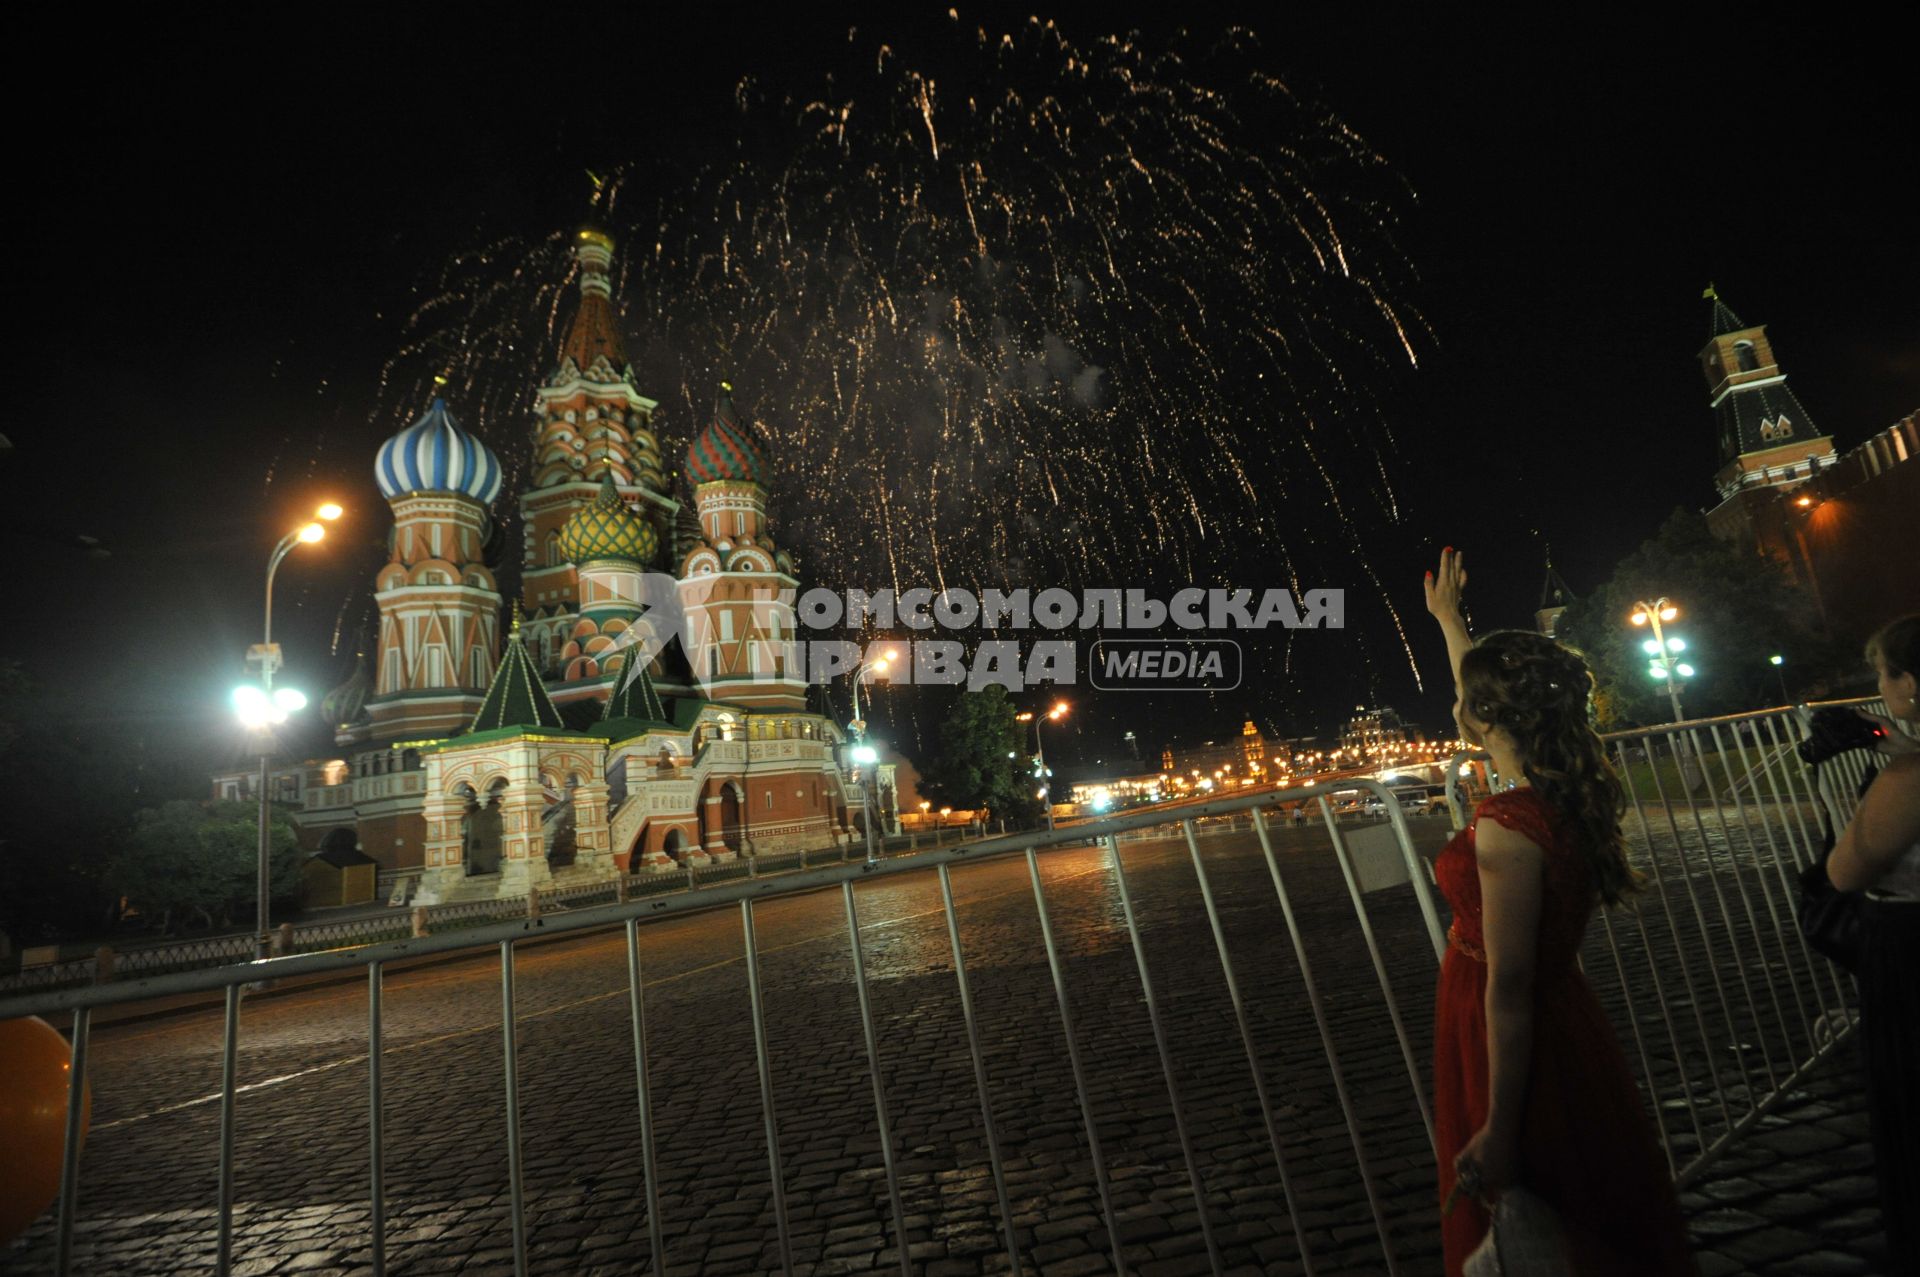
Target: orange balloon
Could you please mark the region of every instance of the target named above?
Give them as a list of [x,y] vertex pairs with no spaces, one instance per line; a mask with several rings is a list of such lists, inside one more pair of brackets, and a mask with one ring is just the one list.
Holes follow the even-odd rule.
[[[55,1201],[60,1180],[71,1062],[70,1043],[43,1019],[0,1020],[0,1122],[0,1247],[18,1236]],[[79,1135],[82,1148],[90,1119],[90,1085],[83,1091]]]

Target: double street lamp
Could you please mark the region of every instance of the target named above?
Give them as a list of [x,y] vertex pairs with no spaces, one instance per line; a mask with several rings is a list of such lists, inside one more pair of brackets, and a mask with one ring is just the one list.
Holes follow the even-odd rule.
[[1042,715],[1029,710],[1016,714],[1016,721],[1033,723],[1036,757],[1036,778],[1041,782],[1036,796],[1043,801],[1049,832],[1055,828],[1052,799],[1050,793],[1051,770],[1046,766],[1041,728],[1042,721],[1057,721],[1067,714],[1069,707],[1066,702],[1060,701]]
[[273,688],[273,677],[282,663],[279,646],[272,641],[273,581],[278,568],[289,553],[299,545],[317,543],[325,537],[325,523],[340,519],[344,509],[331,501],[316,508],[315,519],[296,528],[281,538],[270,555],[266,574],[263,641],[249,651],[249,663],[259,664],[260,685],[244,684],[236,688],[232,697],[235,710],[244,728],[261,733],[258,785],[258,846],[256,896],[256,958],[268,958],[271,948],[269,924],[270,874],[269,860],[271,816],[269,792],[274,728],[307,705],[307,697],[295,688]]

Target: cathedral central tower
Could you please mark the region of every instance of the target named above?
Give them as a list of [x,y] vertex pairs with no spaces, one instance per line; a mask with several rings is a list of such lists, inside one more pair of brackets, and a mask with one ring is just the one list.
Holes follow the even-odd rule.
[[[567,648],[582,617],[580,573],[567,548],[568,521],[591,509],[602,494],[603,480],[611,476],[617,495],[654,528],[656,545],[667,541],[676,505],[666,495],[665,474],[652,422],[657,403],[639,393],[612,299],[613,240],[599,229],[579,230],[573,248],[579,297],[577,308],[561,343],[555,368],[537,392],[532,486],[520,498],[524,531],[523,585],[526,620],[521,631],[538,668],[549,678],[569,679]],[[571,699],[563,688],[555,688],[557,700]]]

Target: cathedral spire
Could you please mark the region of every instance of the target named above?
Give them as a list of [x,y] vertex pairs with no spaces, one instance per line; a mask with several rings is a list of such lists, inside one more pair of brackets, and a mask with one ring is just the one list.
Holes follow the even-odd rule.
[[602,378],[593,376],[595,361],[604,358],[609,381],[619,381],[629,362],[611,299],[610,269],[614,244],[610,234],[590,225],[576,232],[574,251],[580,295],[578,308],[561,344],[562,365],[569,359],[577,370],[595,381]]

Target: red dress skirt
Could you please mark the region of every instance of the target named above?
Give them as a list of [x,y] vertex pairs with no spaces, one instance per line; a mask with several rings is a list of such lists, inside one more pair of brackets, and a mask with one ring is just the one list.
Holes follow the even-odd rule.
[[[1543,798],[1528,787],[1493,796],[1478,806],[1475,821],[1490,819],[1523,835],[1545,852],[1545,890],[1540,917],[1531,1066],[1520,1132],[1520,1182],[1558,1210],[1566,1227],[1580,1277],[1697,1274],[1667,1164],[1618,1039],[1576,963],[1596,895],[1589,866]],[[1441,1200],[1454,1188],[1454,1158],[1485,1122],[1489,1101],[1489,1060],[1485,1002],[1487,981],[1473,825],[1451,840],[1436,862],[1436,878],[1454,916],[1436,998],[1434,1093]],[[1489,1226],[1481,1205],[1463,1197],[1442,1224],[1446,1274],[1456,1277]]]

